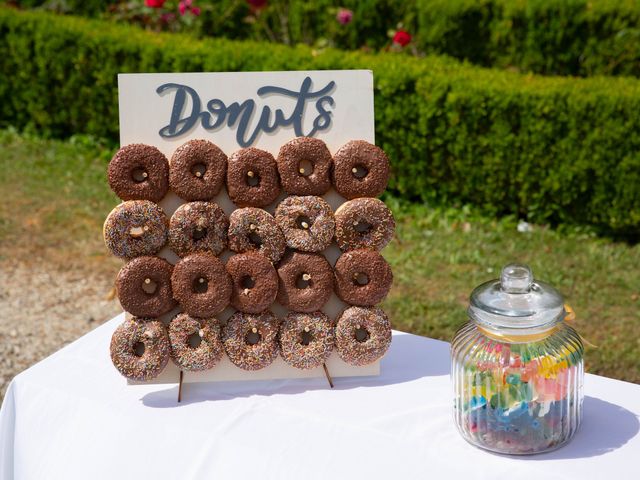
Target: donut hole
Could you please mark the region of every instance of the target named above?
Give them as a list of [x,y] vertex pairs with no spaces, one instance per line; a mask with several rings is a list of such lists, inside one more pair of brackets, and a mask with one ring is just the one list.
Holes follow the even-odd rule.
[[259,248],[261,247],[263,242],[261,237],[255,232],[250,232],[247,237],[249,241],[254,247]]
[[362,235],[366,235],[366,234],[370,233],[373,227],[372,224],[364,220],[359,220],[354,224],[354,228],[356,232]]
[[257,331],[250,330],[245,336],[245,343],[249,345],[255,345],[259,343],[262,337],[261,336],[259,332]]
[[368,275],[366,273],[362,272],[358,272],[353,275],[353,282],[355,286],[364,286],[368,285],[370,280]]
[[354,337],[357,342],[361,343],[365,342],[370,338],[370,334],[366,328],[359,326],[355,329],[354,333]]
[[144,355],[145,349],[145,344],[142,342],[136,342],[133,347],[133,352],[136,357],[141,357]]
[[187,345],[191,348],[195,348],[199,347],[202,341],[202,339],[197,331],[193,333],[187,339]]
[[296,218],[295,224],[296,223],[297,228],[305,230],[307,230],[311,227],[312,223],[311,219],[307,216],[303,215],[301,215]]
[[207,229],[203,227],[196,227],[193,231],[192,235],[192,239],[196,241],[200,240],[206,237],[207,235]]
[[247,275],[246,275],[241,278],[240,283],[241,288],[246,289],[250,289],[254,287],[255,285],[255,281],[251,276]]
[[146,294],[153,295],[156,291],[158,286],[156,282],[149,278],[145,278],[142,284],[142,289]]
[[361,164],[356,164],[351,170],[354,177],[358,179],[362,179],[364,178],[368,175],[369,171],[367,167],[365,165]]
[[193,293],[206,293],[208,289],[208,281],[207,279],[203,277],[199,277],[194,280],[192,284],[192,289]]
[[300,335],[300,344],[303,345],[307,346],[308,345],[312,342],[314,338],[312,332],[310,331],[303,330]]
[[246,185],[250,187],[255,187],[259,186],[261,179],[259,174],[253,171],[250,171],[246,173],[245,179]]
[[308,160],[301,160],[298,165],[299,172],[303,177],[307,177],[311,175],[314,171],[314,167],[312,162]]
[[144,182],[148,180],[148,173],[146,169],[142,167],[137,167],[132,170],[131,175],[132,180],[136,183],[140,183]]
[[202,178],[205,174],[207,169],[205,164],[201,163],[195,163],[190,169],[191,174],[198,178]]
[[297,276],[295,283],[296,288],[300,289],[304,289],[309,288],[312,286],[312,282],[311,275],[308,273],[304,272]]

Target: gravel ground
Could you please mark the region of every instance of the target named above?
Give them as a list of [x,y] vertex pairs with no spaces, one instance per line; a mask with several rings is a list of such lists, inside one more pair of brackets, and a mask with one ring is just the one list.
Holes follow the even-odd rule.
[[26,263],[14,261],[1,261],[0,266],[0,402],[9,383],[15,375],[106,321],[121,311],[118,300],[108,300],[107,297],[112,287],[112,276],[80,269],[63,269],[43,263]]

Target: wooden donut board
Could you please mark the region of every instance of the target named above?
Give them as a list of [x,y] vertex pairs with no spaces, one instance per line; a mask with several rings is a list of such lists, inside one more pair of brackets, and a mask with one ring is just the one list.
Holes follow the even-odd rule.
[[[157,146],[169,159],[177,147],[191,139],[203,138],[212,141],[228,155],[241,148],[237,141],[237,123],[231,127],[226,124],[214,131],[205,130],[200,122],[177,138],[164,138],[157,133],[166,125],[175,106],[175,95],[160,95],[155,91],[163,84],[186,85],[196,91],[203,105],[212,99],[220,99],[226,105],[251,99],[255,100],[257,113],[252,116],[253,120],[266,106],[273,111],[280,108],[285,114],[294,110],[295,104],[290,97],[271,94],[262,96],[255,93],[263,86],[277,86],[296,93],[307,77],[312,79],[312,91],[317,91],[333,81],[336,85],[329,94],[333,101],[331,124],[329,128],[313,135],[325,141],[332,154],[349,140],[360,139],[374,143],[373,77],[371,70],[342,71],[148,74],[119,74],[120,142],[122,146],[133,143],[143,143]],[[245,371],[233,365],[226,355],[214,368],[200,372],[184,372],[182,383],[325,377],[323,367],[308,370],[299,370],[286,364],[280,356],[268,367],[254,372]],[[361,367],[351,366],[342,361],[334,351],[325,364],[331,377],[375,376],[380,374],[380,361]],[[292,126],[285,126],[267,134],[262,132],[251,146],[266,150],[277,156],[280,146],[297,136]],[[181,372],[171,360],[162,373],[148,383],[166,384],[179,382]],[[334,293],[322,311],[334,320],[346,306]],[[169,218],[184,201],[171,192],[159,203]],[[235,208],[224,187],[214,201],[229,215]],[[314,108],[314,98],[301,115],[302,125],[308,130],[317,112]],[[332,189],[324,197],[335,211],[346,200]],[[340,252],[335,242],[323,252],[331,265],[335,264]],[[166,246],[158,255],[175,264],[180,259]],[[284,318],[288,310],[276,302],[270,308],[279,318]],[[216,316],[224,324],[235,310],[230,306]],[[177,308],[160,319],[166,324],[181,310]],[[273,214],[276,206],[287,195],[283,193],[277,201],[264,209]],[[225,262],[234,252],[227,250],[219,257]],[[185,102],[183,112],[193,109],[193,103]],[[128,381],[129,385],[141,382]]]

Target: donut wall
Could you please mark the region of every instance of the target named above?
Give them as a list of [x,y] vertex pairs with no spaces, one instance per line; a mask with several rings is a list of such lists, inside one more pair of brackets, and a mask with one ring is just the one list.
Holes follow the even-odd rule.
[[116,291],[127,317],[113,335],[110,354],[113,364],[129,382],[177,383],[326,376],[330,377],[376,375],[391,341],[391,322],[379,305],[392,286],[392,270],[380,252],[393,237],[395,226],[391,211],[378,199],[389,179],[389,162],[384,152],[373,143],[373,79],[368,71],[321,72],[277,72],[230,74],[136,74],[119,76],[121,145],[108,166],[108,183],[122,201],[107,217],[104,227],[105,245],[125,263],[116,277]]

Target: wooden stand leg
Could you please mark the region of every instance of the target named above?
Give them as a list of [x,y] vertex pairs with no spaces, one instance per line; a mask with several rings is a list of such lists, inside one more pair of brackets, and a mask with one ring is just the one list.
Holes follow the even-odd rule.
[[326,377],[331,388],[334,388],[334,385],[331,377],[327,368],[326,363],[323,363],[323,367]]
[[179,403],[180,403],[182,398],[182,394],[183,378],[183,372],[184,371],[180,370],[179,379],[178,402]]

